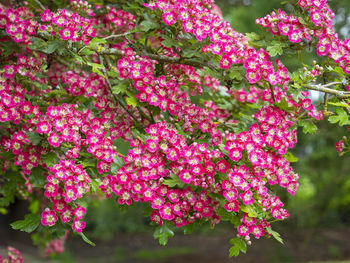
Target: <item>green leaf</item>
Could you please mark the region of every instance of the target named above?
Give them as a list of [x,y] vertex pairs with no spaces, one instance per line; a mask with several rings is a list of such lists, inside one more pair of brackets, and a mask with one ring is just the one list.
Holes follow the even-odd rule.
[[29,174],[29,179],[31,184],[34,184],[35,187],[44,187],[46,180],[43,174],[44,174],[45,171],[41,168],[39,167],[35,167],[32,171],[30,175]]
[[350,123],[349,116],[345,110],[341,108],[338,108],[334,111],[336,111],[336,115],[335,116],[331,116],[328,118],[329,122],[334,124],[338,122],[340,126],[347,125],[349,125]]
[[162,184],[166,185],[170,187],[172,187],[179,186],[180,188],[185,186],[185,183],[178,178],[180,177],[174,176],[173,178],[165,179]]
[[26,214],[24,220],[19,220],[12,223],[11,226],[13,229],[28,232],[26,233],[30,233],[32,232],[38,227],[40,223],[41,217],[39,214]]
[[241,80],[243,79],[243,75],[241,71],[237,70],[233,70],[229,72],[229,78],[232,79]]
[[113,159],[113,163],[111,164],[110,171],[112,173],[116,173],[124,164],[124,160],[120,157],[116,155]]
[[161,42],[164,47],[169,47],[169,48],[173,46],[176,47],[180,46],[179,45],[179,42],[166,35],[163,35],[161,36],[165,39]]
[[247,213],[249,217],[257,217],[258,215],[258,214],[252,206],[251,205],[243,206],[245,205],[241,206],[240,207],[243,212]]
[[237,256],[239,255],[240,251],[244,253],[246,253],[246,251],[247,247],[245,242],[240,238],[234,238],[230,240],[230,244],[234,245],[229,249],[229,255],[230,257]]
[[303,127],[303,131],[304,133],[315,134],[317,130],[317,126],[311,121],[307,120],[300,120],[298,123],[299,126]]
[[191,57],[195,56],[198,52],[198,51],[190,49],[185,49],[183,52],[183,57],[191,58]]
[[30,131],[26,133],[26,136],[30,142],[34,145],[38,145],[42,139],[42,137],[36,132],[35,132]]
[[126,97],[126,101],[127,105],[134,107],[138,106],[138,101],[135,95],[130,93],[129,92],[127,99]]
[[271,234],[272,234],[273,237],[279,242],[283,244],[284,244],[283,239],[281,238],[279,233],[275,231],[270,228],[266,228],[268,233]]
[[119,83],[119,84],[112,87],[112,91],[114,95],[115,94],[124,93],[126,90],[128,86],[128,84],[123,82]]
[[285,97],[284,97],[279,101],[281,102],[276,102],[275,105],[281,109],[288,112],[292,111],[296,108],[295,107],[288,103]]
[[140,26],[142,27],[142,31],[148,32],[149,31],[152,29],[154,29],[159,28],[159,24],[157,22],[150,20],[146,20],[142,22],[141,22]]
[[166,245],[169,237],[173,237],[174,236],[174,232],[169,227],[167,222],[165,222],[162,226],[158,226],[155,231],[153,235],[155,239],[159,239],[159,244],[162,245]]
[[47,165],[51,167],[52,166],[58,163],[59,159],[57,156],[58,155],[54,152],[52,152],[48,153],[48,154],[41,157],[42,161],[47,164]]
[[288,152],[284,155],[283,156],[287,161],[292,162],[297,162],[298,160],[299,159],[290,152]]
[[253,32],[251,33],[246,33],[245,35],[247,39],[251,42],[256,41],[254,40],[259,40],[260,38],[260,37],[257,33]]
[[79,234],[85,242],[92,246],[95,246],[95,243],[94,243],[86,237],[84,233],[80,232],[82,233],[79,233]]
[[271,55],[269,56],[273,57],[277,55],[282,55],[283,53],[283,47],[284,47],[288,46],[286,44],[279,41],[272,41],[270,45],[266,48],[266,51]]
[[88,48],[95,50],[98,46],[102,44],[106,44],[108,42],[105,39],[96,37],[92,39],[91,39],[89,43]]
[[46,47],[40,50],[47,54],[51,54],[55,52],[56,50],[61,49],[65,46],[63,41],[59,40],[50,40],[50,42],[49,40],[45,46]]
[[328,104],[340,107],[349,108],[350,108],[350,107],[347,103],[343,102],[328,102]]

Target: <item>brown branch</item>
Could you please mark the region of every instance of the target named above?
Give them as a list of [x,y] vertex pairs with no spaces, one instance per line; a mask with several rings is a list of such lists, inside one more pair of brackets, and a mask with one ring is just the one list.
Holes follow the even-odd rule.
[[[108,88],[110,92],[114,98],[123,109],[130,115],[132,119],[136,122],[144,129],[145,129],[145,127],[136,117],[120,99],[114,94],[112,90],[112,86],[111,84],[106,70],[104,66],[103,68],[103,72],[105,79],[107,83]],[[100,64],[104,65],[103,64],[103,61],[101,56],[99,56]]]
[[320,84],[312,85],[313,84],[308,84],[303,86],[304,88],[317,91],[331,94],[335,96],[340,99],[350,99],[350,92],[346,91],[342,91],[329,88],[328,87],[338,84],[343,84],[340,82],[330,82],[332,83],[324,84],[325,85]]
[[[150,58],[150,59],[158,61],[162,63],[180,64],[187,65],[198,68],[202,68],[207,67],[218,72],[219,68],[212,64],[208,62],[204,62],[204,63],[185,58],[171,57],[151,53],[144,51],[136,51],[136,54],[141,56],[143,55]],[[99,50],[95,51],[100,54],[123,56],[122,51],[114,48],[106,48],[104,47]]]

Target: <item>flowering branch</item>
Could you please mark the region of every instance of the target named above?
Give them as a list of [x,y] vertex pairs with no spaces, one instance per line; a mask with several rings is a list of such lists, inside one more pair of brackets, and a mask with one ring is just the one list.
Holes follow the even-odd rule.
[[[138,51],[137,49],[136,54],[141,56],[143,55],[148,57],[153,60],[156,60],[163,63],[180,64],[192,66],[198,68],[200,68],[207,67],[213,70],[217,71],[220,69],[208,62],[200,62],[192,60],[185,58],[171,57],[149,53],[145,51],[142,50]],[[123,55],[121,51],[117,49],[113,48],[107,48],[103,47],[101,50],[97,50],[96,49],[97,53],[111,55],[116,55],[120,56]]]
[[337,98],[342,99],[349,99],[350,97],[350,92],[337,90],[329,88],[328,87],[338,84],[341,84],[341,82],[332,82],[330,83],[322,85],[320,84],[315,85],[309,84],[304,86],[305,88],[321,92],[332,94],[336,96]]
[[[106,70],[104,66],[102,70],[107,84],[107,85],[110,92],[114,98],[123,109],[130,115],[132,119],[136,122],[144,129],[145,127],[136,117],[120,99],[114,94],[112,90],[112,86],[111,84]],[[101,56],[99,56],[100,63],[103,64],[103,61]]]

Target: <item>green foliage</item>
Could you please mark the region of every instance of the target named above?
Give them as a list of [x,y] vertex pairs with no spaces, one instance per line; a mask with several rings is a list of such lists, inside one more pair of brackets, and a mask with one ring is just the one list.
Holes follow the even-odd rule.
[[284,244],[283,239],[281,238],[279,233],[275,231],[270,228],[267,228],[268,233],[272,235],[276,240],[282,244]]
[[153,235],[154,238],[159,240],[159,244],[162,245],[166,245],[169,237],[173,237],[174,236],[174,232],[171,230],[170,223],[166,222],[161,226],[158,226],[155,230],[154,234]]
[[234,245],[229,249],[229,257],[238,256],[240,252],[246,253],[246,251],[247,247],[245,242],[240,238],[234,238],[230,240],[230,244]]
[[347,113],[343,108],[336,108],[335,111],[335,116],[331,116],[328,118],[329,122],[334,124],[335,123],[339,122],[340,127],[341,126],[345,125],[349,125],[350,123],[349,115]]
[[12,223],[11,226],[13,229],[23,231],[29,233],[33,232],[39,225],[40,224],[41,216],[38,214],[27,214],[23,220],[19,220]]
[[308,120],[300,120],[298,123],[299,126],[303,127],[303,131],[304,133],[315,134],[317,130],[317,127],[312,121]]

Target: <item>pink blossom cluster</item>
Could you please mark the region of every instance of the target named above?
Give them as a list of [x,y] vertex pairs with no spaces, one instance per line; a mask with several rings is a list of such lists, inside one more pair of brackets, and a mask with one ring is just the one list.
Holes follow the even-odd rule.
[[[153,74],[154,66],[152,61],[146,57],[144,57],[137,59],[133,51],[129,48],[124,51],[125,57],[118,60],[118,68],[121,79],[128,79],[132,80],[134,86],[139,93],[135,96],[142,102],[146,102],[151,105],[160,108],[163,112],[167,111],[179,120],[183,120],[184,122],[183,126],[185,131],[189,129],[191,126],[195,126],[205,133],[210,132],[216,145],[221,142],[221,136],[219,131],[217,130],[213,120],[217,117],[215,114],[207,109],[204,109],[192,103],[187,92],[181,89],[182,79],[177,79],[170,75],[168,79],[164,74],[156,78]],[[198,75],[194,71],[188,70],[187,73],[192,73]],[[181,69],[184,70],[183,66]]]
[[0,29],[5,29],[9,37],[18,43],[22,43],[26,45],[30,43],[31,37],[36,34],[36,28],[38,24],[34,19],[34,14],[27,7],[23,6],[16,8],[7,8],[0,3]]
[[[292,148],[296,142],[296,130],[290,130],[293,123],[289,118],[286,112],[270,106],[264,106],[255,116],[259,123],[254,124],[250,126],[249,131],[244,131],[238,134],[228,134],[226,137],[225,150],[228,151],[228,156],[232,161],[237,162],[242,161],[250,163],[251,168],[245,165],[239,165],[227,171],[228,180],[222,181],[222,188],[225,189],[224,195],[227,201],[225,208],[229,211],[237,212],[239,208],[239,204],[237,200],[238,193],[244,205],[252,205],[256,200],[264,211],[269,211],[274,218],[280,220],[287,218],[289,216],[287,210],[283,209],[283,204],[278,197],[270,194],[266,185],[266,183],[271,185],[278,184],[282,187],[287,189],[290,194],[294,195],[298,186],[298,175],[294,173],[289,163],[283,156],[286,152],[288,148]],[[238,229],[238,233],[243,236],[247,236],[251,233],[258,238],[263,231],[258,231],[262,225],[250,224],[243,223]]]
[[[342,41],[338,38],[338,34],[333,30],[332,20],[335,16],[333,12],[329,7],[326,0],[299,0],[298,4],[308,12],[314,26],[309,26],[303,22],[302,24],[299,19],[292,15],[288,15],[286,12],[279,9],[277,13],[272,12],[272,14],[256,20],[256,23],[272,32],[274,35],[287,36],[290,41],[296,43],[300,42],[304,39],[309,42],[314,38],[318,39],[317,50],[317,54],[320,56],[325,56],[327,55],[342,67],[347,74],[350,74],[350,39]],[[317,27],[314,30],[313,27]]]
[[63,237],[51,240],[50,242],[46,244],[45,249],[45,257],[48,257],[54,253],[56,254],[60,254],[64,252],[65,248],[65,242],[68,236],[68,229],[67,231],[66,229],[65,234]]
[[113,7],[109,9],[107,14],[106,14],[102,20],[104,24],[105,28],[113,33],[117,33],[119,34],[126,31],[130,31],[135,28],[136,16],[124,10],[118,9],[117,9]]
[[35,75],[39,70],[41,65],[41,62],[33,57],[29,58],[25,56],[17,56],[17,64],[6,64],[3,69],[2,77],[0,80],[0,122],[11,121],[18,124],[22,118],[24,116],[32,114],[36,115],[40,113],[38,106],[34,106],[25,98],[25,94],[31,95],[31,92],[22,87],[23,86],[14,80],[17,73],[18,76],[27,77],[31,80],[35,80],[37,79]]
[[8,247],[8,258],[5,258],[0,255],[0,263],[24,263],[23,258],[19,250],[13,247],[9,246]]
[[152,9],[159,8],[163,13],[163,22],[170,25],[178,22],[183,28],[184,33],[191,33],[200,41],[208,37],[212,43],[203,47],[203,52],[210,52],[221,57],[220,66],[223,69],[229,69],[232,64],[242,64],[246,70],[246,78],[252,84],[256,83],[261,80],[265,80],[272,85],[281,85],[289,81],[288,70],[284,67],[280,67],[276,72],[273,65],[269,60],[269,56],[267,52],[262,49],[256,50],[249,45],[247,40],[244,35],[233,30],[229,23],[221,19],[223,18],[213,13],[210,8],[214,1],[201,1],[197,0],[185,1],[177,1],[163,0],[144,5]]
[[281,102],[282,98],[285,99],[289,106],[294,108],[292,114],[295,115],[299,114],[304,110],[307,114],[307,115],[312,117],[317,120],[323,119],[323,115],[322,111],[317,110],[317,108],[312,104],[311,99],[306,97],[310,94],[307,92],[303,92],[301,93],[303,97],[299,98],[297,102],[292,95],[288,95],[286,91],[277,86],[273,86],[273,95],[270,90],[262,89],[258,88],[255,86],[250,86],[249,93],[242,88],[234,91],[229,92],[234,95],[235,99],[242,103],[256,103],[260,101],[267,102],[272,105],[273,101],[273,97],[277,103]]
[[63,9],[56,12],[52,12],[48,9],[45,9],[41,14],[41,21],[43,22],[40,26],[40,31],[49,33],[54,36],[58,33],[59,37],[63,40],[70,40],[76,42],[83,41],[86,45],[90,42],[90,37],[96,37],[96,29],[93,24],[95,22],[91,19],[82,17],[77,13],[73,13]]
[[53,210],[46,208],[42,214],[41,224],[49,226],[53,226],[58,219],[57,215],[59,215],[62,222],[64,223],[68,223],[72,222],[72,228],[77,232],[81,232],[85,227],[85,222],[81,220],[86,213],[86,209],[78,204],[75,200],[82,198],[84,194],[88,193],[90,190],[90,186],[91,180],[89,176],[80,164],[77,165],[73,160],[60,160],[59,163],[49,168],[50,173],[47,177],[47,182],[45,186],[45,196],[49,198],[53,205]]
[[[149,202],[154,210],[150,219],[159,224],[163,224],[164,220],[172,221],[178,228],[203,218],[211,219],[213,224],[217,223],[219,218],[215,212],[218,202],[210,198],[206,189],[213,188],[209,185],[214,183],[214,176],[216,169],[215,165],[210,159],[222,157],[222,153],[218,151],[210,151],[207,144],[194,144],[188,147],[184,137],[171,128],[164,122],[159,122],[146,129],[149,137],[144,143],[136,141],[132,144],[133,148],[124,159],[125,165],[114,175],[107,175],[104,179],[100,188],[109,198],[113,193],[119,196],[118,201],[121,204],[125,204],[129,205],[133,202]],[[165,184],[165,180],[176,177],[188,187],[172,189]],[[203,188],[203,191],[194,191],[188,186],[191,184]]]

